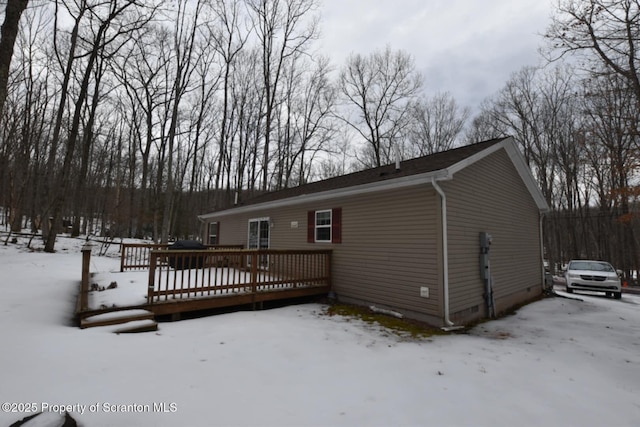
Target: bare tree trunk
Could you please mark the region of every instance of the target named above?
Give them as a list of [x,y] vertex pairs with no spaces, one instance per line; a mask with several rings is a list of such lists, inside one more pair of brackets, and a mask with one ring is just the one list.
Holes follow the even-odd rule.
[[[57,233],[62,217],[62,212],[70,183],[70,171],[76,143],[80,132],[80,120],[82,112],[88,93],[91,74],[99,54],[107,44],[114,41],[116,37],[125,34],[129,34],[140,26],[152,19],[152,16],[145,16],[127,26],[119,26],[116,35],[110,36],[109,40],[105,40],[105,34],[115,20],[125,12],[131,6],[137,6],[134,0],[127,0],[121,5],[115,0],[111,0],[108,6],[108,14],[100,23],[94,39],[94,43],[90,51],[80,86],[78,97],[74,105],[74,112],[67,142],[65,148],[65,154],[59,178],[56,183],[52,205],[52,227],[45,243],[45,251],[53,252]],[[79,23],[79,18],[75,23]]]
[[[59,225],[54,221],[50,222],[50,208],[52,203],[52,198],[55,192],[54,178],[56,169],[55,164],[58,148],[68,93],[68,88],[72,70],[72,66],[75,59],[75,52],[78,36],[79,27],[83,16],[86,11],[86,3],[82,2],[78,14],[74,19],[74,25],[71,33],[69,50],[66,63],[63,67],[64,75],[60,93],[60,101],[57,109],[53,132],[50,141],[49,153],[46,168],[46,175],[44,183],[44,193],[49,200],[41,216],[42,222],[42,235],[45,240],[46,248],[49,252],[53,252],[53,248]],[[56,1],[56,12],[54,32],[53,36],[54,42],[54,49],[58,49],[56,40],[58,33],[57,25],[58,13],[58,4]]]
[[[173,94],[170,124],[167,137],[168,145],[167,172],[167,182],[165,192],[161,233],[161,243],[168,242],[172,221],[175,199],[173,160],[177,129],[179,108],[181,100],[187,88],[193,66],[192,62],[198,24],[198,16],[202,6],[202,1],[198,0],[195,9],[193,21],[190,28],[184,24],[185,16],[178,16],[177,23],[174,48],[177,55],[176,72],[173,84]],[[186,8],[186,3],[179,2],[179,9]],[[186,14],[186,9],[178,13]]]
[[13,54],[15,41],[19,30],[19,22],[22,14],[28,5],[28,0],[7,0],[5,12],[5,19],[0,30],[0,115],[3,111],[5,102],[7,95],[7,89],[10,65]]
[[74,220],[72,230],[72,236],[78,236],[80,233],[80,221],[82,213],[81,207],[83,203],[81,195],[86,183],[86,177],[89,165],[89,157],[94,138],[93,129],[97,110],[100,98],[100,84],[104,71],[104,64],[100,63],[96,71],[96,77],[94,83],[94,89],[92,101],[87,122],[84,128],[84,133],[82,143],[81,162],[79,174],[76,178],[73,203],[74,207],[73,211],[74,215]]

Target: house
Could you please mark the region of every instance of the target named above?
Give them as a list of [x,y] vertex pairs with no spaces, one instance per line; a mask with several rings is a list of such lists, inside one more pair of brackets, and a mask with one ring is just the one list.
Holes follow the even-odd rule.
[[248,248],[297,249],[332,249],[332,290],[341,302],[372,305],[438,326],[451,327],[498,314],[538,297],[542,292],[544,280],[542,239],[542,218],[548,207],[512,137],[507,137],[478,143],[418,158],[261,195],[226,209],[198,216],[205,226],[205,242],[212,244],[241,244]]

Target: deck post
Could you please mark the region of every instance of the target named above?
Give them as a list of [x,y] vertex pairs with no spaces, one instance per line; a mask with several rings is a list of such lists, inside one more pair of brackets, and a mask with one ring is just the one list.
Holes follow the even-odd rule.
[[155,287],[155,275],[157,262],[157,258],[155,252],[150,250],[149,253],[149,268],[148,287],[147,300],[147,304],[153,304],[153,299]]
[[251,255],[251,282],[252,304],[252,309],[255,310],[255,303],[257,287],[258,267],[259,255],[257,250],[254,250]]
[[88,294],[89,288],[90,266],[90,260],[91,256],[92,244],[88,242],[83,245],[81,250],[82,256],[82,274],[81,278],[80,301],[80,307],[81,311],[88,310]]
[[124,272],[125,260],[125,255],[127,251],[128,253],[128,245],[124,243],[121,246],[121,253],[120,268],[120,272]]

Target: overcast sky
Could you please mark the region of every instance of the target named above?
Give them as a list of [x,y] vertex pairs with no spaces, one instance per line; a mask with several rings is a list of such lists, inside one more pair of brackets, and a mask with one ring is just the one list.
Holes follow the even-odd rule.
[[504,85],[511,74],[528,65],[536,65],[541,61],[537,50],[543,44],[542,35],[549,23],[555,1],[551,0],[321,0],[322,28],[321,51],[329,56],[338,69],[350,53],[368,54],[387,45],[394,49],[403,49],[413,56],[417,68],[425,77],[425,94],[449,91],[460,105],[469,107],[475,112],[482,100],[498,91]]

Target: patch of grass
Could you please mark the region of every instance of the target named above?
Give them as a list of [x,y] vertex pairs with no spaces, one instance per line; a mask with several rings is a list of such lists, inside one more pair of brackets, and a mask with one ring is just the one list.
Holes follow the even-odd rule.
[[372,325],[377,325],[402,338],[423,339],[431,337],[435,335],[446,335],[447,333],[441,330],[429,326],[421,322],[409,319],[395,317],[390,315],[374,312],[367,307],[343,304],[333,304],[328,307],[327,312],[329,316],[337,315],[345,317],[358,319]]

